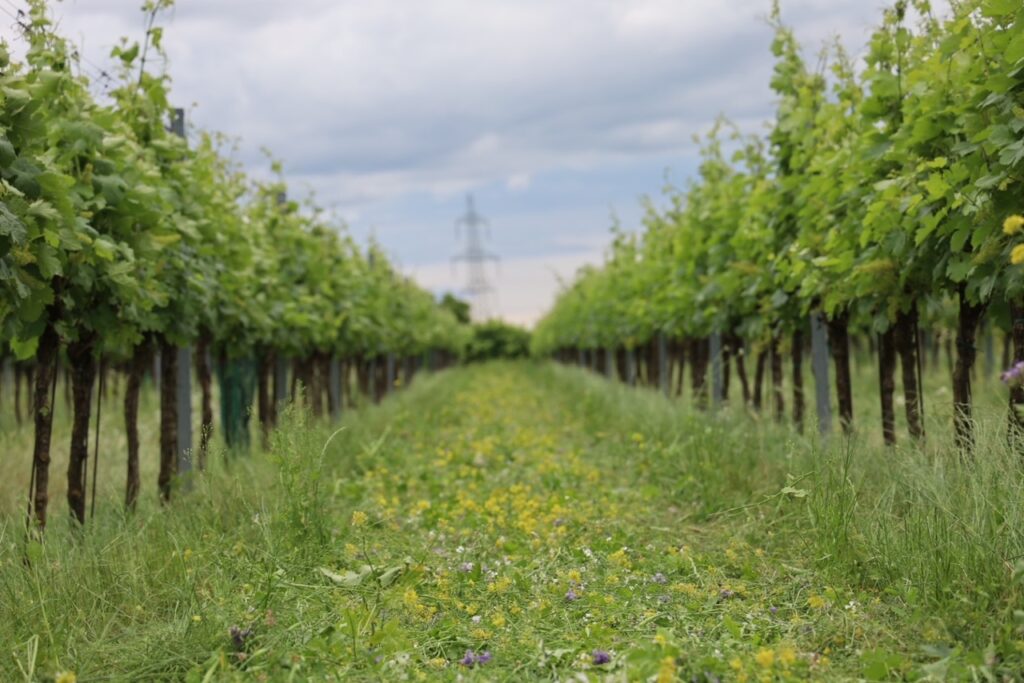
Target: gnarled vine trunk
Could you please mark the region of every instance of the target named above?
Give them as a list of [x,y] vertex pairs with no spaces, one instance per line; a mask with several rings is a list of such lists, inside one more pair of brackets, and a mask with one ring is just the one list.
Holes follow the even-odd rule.
[[212,385],[212,373],[210,363],[210,334],[204,331],[199,334],[195,349],[195,361],[196,371],[201,390],[201,415],[200,442],[197,465],[200,471],[206,471],[209,445],[213,432]]
[[135,510],[140,489],[138,416],[140,391],[143,378],[150,361],[151,348],[147,340],[135,347],[130,363],[125,387],[124,412],[127,446],[127,463],[125,505],[128,510]]
[[920,373],[920,358],[918,352],[918,310],[915,302],[908,311],[898,313],[895,324],[895,340],[900,359],[905,401],[905,407],[909,434],[916,439],[922,439],[925,435],[922,417],[922,399],[919,385]]
[[804,429],[805,401],[803,382],[803,353],[804,337],[802,328],[798,327],[792,334],[792,364],[793,420],[798,431],[802,433]]
[[68,345],[68,356],[72,386],[73,404],[72,429],[67,476],[67,498],[70,510],[74,519],[82,525],[85,521],[86,493],[89,449],[88,442],[92,397],[92,389],[97,373],[97,360],[95,354],[96,334],[83,332],[79,339]]
[[844,311],[827,320],[829,345],[835,369],[837,401],[840,422],[844,433],[849,434],[853,427],[853,415],[852,384],[850,366],[849,314]]
[[48,496],[48,484],[57,365],[57,356],[59,349],[59,338],[53,324],[49,323],[45,328],[39,340],[35,361],[33,397],[34,434],[31,512],[40,529],[45,528],[47,518]]
[[161,337],[159,342],[160,360],[160,443],[158,485],[161,500],[166,503],[170,500],[172,481],[176,473],[177,459],[177,398],[176,394],[177,376],[177,348],[165,338]]
[[896,357],[893,327],[891,327],[879,335],[878,356],[880,396],[883,439],[886,445],[894,445],[896,441],[894,403],[893,397],[895,389],[895,369]]
[[959,308],[956,339],[957,353],[953,374],[954,425],[957,445],[965,454],[973,451],[974,441],[972,414],[972,405],[971,374],[976,358],[975,340],[977,331],[985,306],[971,302],[966,295],[966,287],[961,284],[959,292]]
[[785,421],[785,408],[783,378],[783,366],[780,345],[780,339],[777,333],[773,333],[770,350],[772,383],[773,396],[774,400],[774,419],[779,422]]

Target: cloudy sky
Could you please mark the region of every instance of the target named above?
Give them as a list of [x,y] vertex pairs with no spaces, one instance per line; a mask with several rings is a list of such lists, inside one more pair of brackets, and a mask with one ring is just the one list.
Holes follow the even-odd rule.
[[[460,291],[466,272],[452,267],[450,257],[460,249],[453,227],[470,191],[492,227],[487,249],[501,255],[501,264],[487,270],[497,288],[494,313],[527,324],[547,309],[557,289],[558,277],[569,278],[582,263],[600,260],[614,213],[627,229],[638,225],[640,195],[658,195],[667,178],[684,183],[696,166],[691,138],[722,112],[750,131],[772,116],[770,30],[764,21],[771,0],[186,0],[179,0],[163,21],[176,99],[190,109],[189,124],[238,136],[240,160],[254,170],[264,167],[261,147],[282,159],[295,190],[315,192],[320,203],[337,211],[358,239],[374,235],[405,270],[434,291]],[[79,44],[90,71],[110,65],[109,50],[121,35],[140,40],[144,29],[139,0],[65,0],[54,5],[61,31]],[[883,0],[783,0],[783,17],[796,31],[812,60],[823,42],[838,34],[856,55],[880,14]],[[0,25],[5,36],[13,35],[11,15],[23,0],[0,0]]]

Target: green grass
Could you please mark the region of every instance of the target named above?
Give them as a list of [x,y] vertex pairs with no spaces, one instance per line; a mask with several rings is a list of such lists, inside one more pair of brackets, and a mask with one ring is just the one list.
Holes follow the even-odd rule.
[[[270,453],[230,459],[215,453],[213,469],[165,510],[156,505],[152,484],[139,514],[127,518],[119,509],[119,469],[109,466],[97,516],[84,531],[54,523],[43,543],[25,542],[22,516],[23,484],[8,476],[0,486],[7,512],[0,521],[0,680],[50,680],[61,671],[74,671],[79,681],[161,679],[220,680],[567,680],[582,673],[590,680],[938,680],[1021,680],[1024,638],[1014,613],[1023,605],[1024,513],[1021,459],[1006,447],[996,391],[980,402],[978,455],[966,463],[949,446],[949,430],[935,409],[927,447],[882,448],[866,409],[861,436],[822,442],[730,407],[712,415],[569,368],[524,363],[485,365],[424,377],[380,406],[348,414],[342,432],[294,413],[275,435]],[[475,668],[459,664],[469,650],[493,657]],[[608,651],[611,662],[595,666],[594,650]],[[52,517],[61,520],[66,505],[58,499]],[[870,405],[870,382],[857,404]]]

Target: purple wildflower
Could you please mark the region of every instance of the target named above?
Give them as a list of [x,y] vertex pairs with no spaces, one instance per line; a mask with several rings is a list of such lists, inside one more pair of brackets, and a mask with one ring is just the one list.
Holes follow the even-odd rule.
[[578,595],[571,587],[567,592],[565,596],[565,600],[569,602],[573,602],[579,599]]
[[1001,374],[1001,379],[1003,383],[1011,387],[1019,386],[1024,383],[1024,361],[1019,361],[1012,366],[1012,367]]
[[460,571],[467,573],[472,572],[474,568],[474,564],[471,562],[463,562],[460,566]]
[[492,656],[489,651],[485,651],[479,654],[474,653],[472,650],[468,650],[459,663],[464,666],[469,667],[486,664],[492,660]]
[[771,606],[769,611],[772,615],[776,615],[778,611],[778,607],[776,606]]
[[655,583],[665,585],[668,581],[667,577],[663,573],[659,572],[652,577],[652,581]]
[[598,666],[610,663],[611,659],[610,653],[606,651],[598,649],[595,649],[592,653],[592,660],[594,665]]
[[252,636],[253,632],[251,628],[242,629],[236,625],[229,628],[229,635],[235,650],[240,652],[245,649],[246,641]]

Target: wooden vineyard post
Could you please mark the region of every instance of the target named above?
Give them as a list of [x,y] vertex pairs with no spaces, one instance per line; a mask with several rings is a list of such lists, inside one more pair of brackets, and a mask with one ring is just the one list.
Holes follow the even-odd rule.
[[[177,352],[176,402],[177,406],[177,473],[180,478],[190,472],[192,468],[192,432],[191,409],[191,372],[192,354],[191,347],[178,347]],[[186,488],[189,483],[185,482]]]
[[615,371],[615,357],[614,350],[610,347],[605,349],[605,376],[610,379],[614,377]]
[[369,398],[372,403],[377,403],[377,389],[376,385],[377,375],[377,360],[375,356],[367,361],[368,369],[368,388]]
[[[176,473],[178,477],[184,477],[192,470],[192,415],[191,388],[192,350],[190,346],[177,347],[175,400],[177,425],[176,432],[177,437],[176,454]],[[170,132],[183,139],[185,138],[185,113],[183,108],[174,108]]]
[[811,355],[812,373],[815,379],[815,385],[816,407],[819,431],[823,436],[827,436],[831,431],[831,414],[829,376],[829,357],[828,340],[826,323],[821,313],[814,313],[811,319]]
[[658,383],[661,390],[666,397],[670,397],[670,366],[668,354],[668,342],[667,337],[663,331],[657,335],[658,375]]
[[723,402],[724,392],[722,353],[723,350],[721,334],[717,332],[713,332],[710,337],[711,374],[712,388],[712,404],[713,408],[719,408]]

